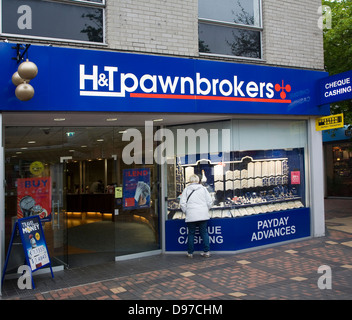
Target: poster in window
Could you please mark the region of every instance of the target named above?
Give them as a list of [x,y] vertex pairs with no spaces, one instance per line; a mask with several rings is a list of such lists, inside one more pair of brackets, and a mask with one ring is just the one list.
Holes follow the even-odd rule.
[[291,171],[291,183],[292,185],[295,184],[299,185],[300,183],[300,171]]
[[139,169],[127,169],[123,170],[123,208],[129,210],[150,207],[150,169],[146,168]]
[[51,177],[35,177],[33,178],[23,178],[17,179],[17,219],[38,215],[43,221],[49,221],[51,218]]

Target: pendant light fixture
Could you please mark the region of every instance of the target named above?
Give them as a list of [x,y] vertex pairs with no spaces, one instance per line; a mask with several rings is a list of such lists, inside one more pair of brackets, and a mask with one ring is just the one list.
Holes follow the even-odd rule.
[[18,99],[22,101],[27,101],[31,99],[34,95],[34,88],[29,84],[30,80],[34,79],[38,73],[38,69],[35,63],[32,62],[27,59],[27,60],[19,65],[17,72],[14,73],[12,77],[12,82],[16,87],[15,94]]

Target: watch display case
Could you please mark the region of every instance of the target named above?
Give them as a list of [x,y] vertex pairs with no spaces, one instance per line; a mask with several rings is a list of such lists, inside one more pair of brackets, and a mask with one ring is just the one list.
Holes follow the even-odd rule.
[[[199,175],[202,184],[207,188],[213,199],[213,206],[210,211],[211,218],[237,218],[246,216],[287,210],[304,207],[305,199],[304,148],[291,148],[287,149],[263,150],[234,151],[222,156],[227,161],[211,161],[212,156],[205,157],[198,154],[191,157],[175,157],[175,165],[169,165],[168,172],[172,171],[175,173],[167,176],[173,180],[168,179],[168,184],[174,183],[175,188],[171,188],[172,192],[168,193],[168,219],[184,219],[185,217],[179,206],[179,197],[189,181],[189,177],[193,174]],[[193,159],[193,163],[189,163],[188,159]]]

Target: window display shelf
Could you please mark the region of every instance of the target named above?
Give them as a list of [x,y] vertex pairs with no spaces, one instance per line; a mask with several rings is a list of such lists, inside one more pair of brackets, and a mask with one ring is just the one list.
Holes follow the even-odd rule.
[[[190,176],[195,173],[195,167],[201,165],[206,169],[201,171],[202,173],[202,183],[208,183],[215,192],[222,191],[245,189],[270,186],[285,185],[288,183],[288,158],[262,159],[258,159],[254,160],[252,157],[246,156],[238,161],[230,161],[213,163],[209,160],[205,159],[199,160],[195,163],[191,164],[182,164],[180,165],[183,177],[177,180],[178,185],[177,190],[183,190],[188,183],[187,182]],[[180,176],[180,172],[178,172],[178,176]],[[205,173],[207,170],[207,176]]]
[[[224,204],[221,204],[217,206],[213,206],[210,210],[210,218],[234,218],[257,214],[274,212],[300,208],[304,207],[300,197],[288,197],[287,198],[281,197],[277,199],[273,199],[269,200],[265,199],[260,199],[256,202],[244,202],[241,204],[236,203],[232,200],[228,205]],[[185,214],[179,209],[178,203],[173,203],[174,208],[168,208],[168,219],[185,219]]]
[[[181,194],[187,185],[191,175],[197,174],[201,177],[201,182],[208,190],[213,199],[213,206],[210,211],[210,218],[234,218],[257,214],[283,211],[305,207],[304,194],[301,182],[303,175],[299,161],[300,153],[298,149],[294,150],[274,150],[271,155],[267,152],[259,150],[242,152],[242,155],[233,153],[230,154],[230,161],[211,161],[210,155],[208,159],[200,158],[192,163],[187,163],[186,159],[176,159],[175,172],[175,177],[177,196]],[[178,198],[168,198],[168,219],[184,219],[186,215],[180,210]],[[298,181],[292,181],[293,173],[298,173]]]

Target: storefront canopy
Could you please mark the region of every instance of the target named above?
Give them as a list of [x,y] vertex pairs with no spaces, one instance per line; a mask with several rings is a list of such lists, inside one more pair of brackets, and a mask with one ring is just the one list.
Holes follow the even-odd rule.
[[30,101],[19,101],[15,95],[15,86],[10,79],[17,70],[19,65],[16,60],[16,44],[2,43],[0,47],[0,58],[2,62],[2,71],[0,97],[0,109],[5,111],[83,111],[150,112],[246,114],[311,115],[329,115],[329,105],[317,106],[317,85],[319,80],[327,76],[326,72],[283,68],[182,58],[67,48],[31,45],[24,57],[37,64],[39,73],[30,83],[36,92]]

